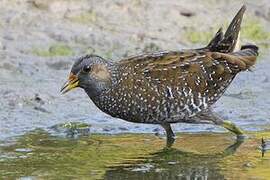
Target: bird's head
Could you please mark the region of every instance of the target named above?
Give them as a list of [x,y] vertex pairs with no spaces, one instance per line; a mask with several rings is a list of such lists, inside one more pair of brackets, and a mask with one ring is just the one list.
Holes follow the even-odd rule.
[[77,59],[73,65],[67,81],[63,86],[61,90],[63,94],[77,87],[83,88],[90,97],[94,97],[99,95],[100,93],[108,88],[111,83],[111,76],[109,68],[110,64],[109,62],[98,56],[94,55],[87,55],[78,59]]

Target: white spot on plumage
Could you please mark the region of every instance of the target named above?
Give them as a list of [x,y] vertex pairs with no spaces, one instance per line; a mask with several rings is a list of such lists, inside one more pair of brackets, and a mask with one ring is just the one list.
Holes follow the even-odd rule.
[[168,86],[167,85],[167,89],[169,93],[169,97],[172,98],[173,98],[173,96],[172,89]]

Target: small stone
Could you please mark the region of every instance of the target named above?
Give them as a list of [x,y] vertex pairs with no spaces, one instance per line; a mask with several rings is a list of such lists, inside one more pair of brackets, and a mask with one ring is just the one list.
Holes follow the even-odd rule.
[[46,103],[45,102],[39,95],[40,94],[35,94],[35,96],[33,100],[36,102],[37,102],[42,105]]
[[125,127],[119,127],[118,129],[123,131],[127,131],[129,129]]
[[54,13],[59,13],[63,15],[67,11],[68,7],[68,1],[60,0],[52,0],[48,1],[40,0],[35,0],[31,2],[33,3],[32,4],[37,8],[42,10],[46,10],[51,12]]
[[38,0],[33,0],[32,3],[36,8],[44,10],[44,9],[48,9],[48,1]]
[[184,9],[180,11],[180,15],[187,17],[191,17],[195,15],[195,13],[186,9]]
[[249,168],[251,168],[255,166],[250,162],[246,163],[242,166]]
[[34,109],[41,112],[48,113],[50,112],[45,109],[46,108],[35,106]]
[[169,165],[174,165],[178,162],[172,161],[168,162]]

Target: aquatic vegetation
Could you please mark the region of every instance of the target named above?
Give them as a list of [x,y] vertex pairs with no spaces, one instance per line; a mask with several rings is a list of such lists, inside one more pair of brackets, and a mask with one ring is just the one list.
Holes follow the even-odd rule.
[[90,131],[90,129],[91,125],[86,123],[76,122],[68,122],[66,123],[58,124],[51,127],[50,129],[57,132],[57,133],[61,133],[66,135],[68,137],[75,137],[85,135],[89,135]]
[[33,54],[39,56],[43,57],[47,57],[64,56],[72,56],[74,53],[72,49],[68,45],[62,44],[55,44],[53,45],[52,45],[47,49],[34,48],[32,51]]
[[[252,18],[247,18],[243,24],[243,26],[241,29],[241,39],[244,39],[248,41],[255,42],[257,43],[255,44],[260,44],[260,47],[268,48],[269,46],[270,34],[259,20]],[[194,29],[190,28],[185,31],[184,36],[187,40],[187,41],[192,43],[195,44],[201,44],[206,45],[209,41],[214,35],[216,32],[214,31],[219,29],[217,27],[215,28],[210,28],[209,31],[198,31]],[[228,22],[226,26],[227,28],[228,24]]]
[[184,34],[184,36],[187,40],[187,41],[195,44],[200,43],[200,44],[204,44],[206,45],[212,37],[214,37],[215,32],[209,31],[197,31],[191,28],[191,29],[186,30]]
[[165,144],[163,140],[153,135],[135,134],[129,134],[115,135],[111,136],[94,134],[90,136],[83,136],[77,139],[59,137],[51,135],[45,131],[41,130],[36,130],[18,138],[17,142],[0,146],[0,178],[6,179],[31,176],[32,177],[55,179],[60,177],[65,178],[115,179],[120,179],[126,177],[130,179],[156,179],[162,177],[189,177],[191,178],[208,176],[209,179],[246,179],[250,177],[255,178],[269,179],[268,169],[270,164],[269,153],[262,158],[261,153],[258,148],[260,144],[261,137],[270,138],[269,132],[257,133],[253,133],[249,134],[250,138],[243,142],[236,142],[227,134],[219,133],[211,134],[181,134],[172,149],[164,149]]
[[270,39],[270,32],[267,32],[262,24],[259,20],[251,19],[252,20],[247,20],[247,22],[243,24],[242,33],[243,38],[255,41],[266,41]]

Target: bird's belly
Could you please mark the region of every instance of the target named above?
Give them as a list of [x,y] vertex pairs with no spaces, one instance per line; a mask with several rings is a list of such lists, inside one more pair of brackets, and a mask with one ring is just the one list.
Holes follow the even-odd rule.
[[137,101],[136,104],[132,104],[123,102],[117,103],[114,105],[108,106],[105,108],[99,108],[104,112],[114,117],[119,118],[131,122],[141,123],[160,124],[166,122],[172,123],[179,122],[185,122],[191,117],[195,115],[199,112],[204,109],[202,102],[201,105],[196,105],[193,100],[186,101],[190,104],[185,104],[181,103],[175,99],[169,99],[167,100],[161,101],[157,105],[157,103],[153,104],[149,102],[141,101]]
[[219,83],[214,83],[213,88],[208,81],[208,86],[209,90],[203,92],[198,88],[191,88],[187,86],[180,86],[176,87],[172,85],[161,86],[152,84],[148,85],[149,86],[146,90],[143,86],[134,86],[131,90],[127,91],[121,91],[121,89],[116,89],[105,95],[103,97],[99,102],[98,107],[103,111],[111,116],[123,119],[127,121],[142,123],[184,122],[186,122],[192,117],[205,110],[219,98],[226,88],[231,81],[231,79],[225,84],[219,85]]

